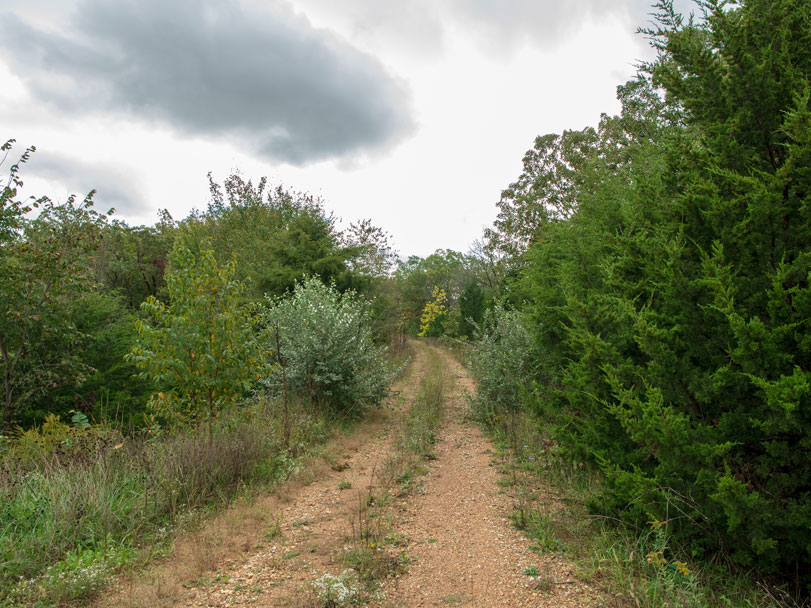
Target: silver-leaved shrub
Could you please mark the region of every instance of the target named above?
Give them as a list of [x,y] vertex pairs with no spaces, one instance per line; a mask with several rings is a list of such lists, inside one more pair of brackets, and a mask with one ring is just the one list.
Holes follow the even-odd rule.
[[471,354],[471,367],[477,382],[477,402],[474,404],[480,415],[499,414],[517,410],[521,404],[525,388],[537,354],[533,350],[531,335],[524,324],[521,314],[517,311],[504,309],[500,304],[486,312],[480,331],[480,337]]
[[260,382],[270,393],[282,395],[286,381],[288,392],[320,408],[343,414],[360,412],[370,407],[378,405],[387,394],[389,383],[393,375],[385,360],[385,347],[375,344],[372,338],[372,322],[369,303],[354,292],[339,293],[334,286],[327,286],[316,278],[309,278],[297,284],[293,292],[283,298],[269,299],[260,311],[260,320],[264,329],[262,340],[267,351],[272,352],[271,359],[276,365],[276,370],[263,377]]

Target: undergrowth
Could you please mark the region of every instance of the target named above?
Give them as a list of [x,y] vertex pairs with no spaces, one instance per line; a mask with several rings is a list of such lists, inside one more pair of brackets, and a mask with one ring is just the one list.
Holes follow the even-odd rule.
[[5,447],[0,477],[0,606],[51,606],[87,599],[102,589],[121,568],[140,563],[168,549],[175,532],[198,522],[201,514],[266,485],[283,479],[296,469],[310,446],[323,442],[332,431],[325,419],[298,407],[290,449],[283,450],[277,403],[259,402],[223,415],[215,424],[212,436],[192,429],[169,435],[125,438],[107,427],[72,427],[51,416],[42,427],[25,432]]
[[566,553],[575,563],[577,576],[602,592],[599,606],[648,608],[706,608],[729,607],[752,608],[795,608],[806,606],[783,589],[755,580],[751,572],[733,569],[722,563],[706,563],[691,558],[690,548],[676,545],[669,534],[667,519],[659,520],[652,516],[644,529],[634,528],[616,520],[590,515],[585,505],[599,496],[600,478],[586,467],[573,464],[561,456],[555,443],[546,438],[542,424],[529,413],[520,411],[488,418],[486,426],[499,448],[503,475],[501,484],[514,501],[512,521],[533,542],[531,548],[539,553],[556,552]]

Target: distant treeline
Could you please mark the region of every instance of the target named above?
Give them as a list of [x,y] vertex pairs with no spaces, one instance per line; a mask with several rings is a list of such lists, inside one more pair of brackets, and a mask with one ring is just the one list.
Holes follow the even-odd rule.
[[[268,185],[263,177],[257,184],[236,174],[217,184],[209,175],[210,197],[207,207],[178,222],[163,210],[156,225],[134,227],[98,210],[91,195],[58,203],[46,199],[21,199],[18,192],[32,148],[15,158],[12,139],[3,146],[9,176],[0,199],[0,375],[1,380],[0,435],[41,424],[50,413],[67,420],[111,423],[126,431],[148,427],[150,397],[167,387],[137,368],[138,323],[155,324],[153,304],[172,304],[166,276],[183,273],[179,266],[201,266],[193,272],[222,272],[230,264],[227,280],[238,282],[236,306],[252,311],[245,319],[256,317],[257,307],[293,293],[294,287],[312,276],[341,293],[351,291],[359,295],[370,310],[374,340],[383,345],[398,335],[418,333],[422,310],[435,285],[442,284],[451,294],[452,325],[470,335],[472,329],[458,313],[458,298],[465,287],[481,295],[479,284],[493,286],[492,266],[483,253],[467,254],[441,250],[425,259],[414,256],[400,261],[389,245],[389,235],[366,219],[341,230],[320,199]],[[478,299],[475,317],[480,318],[484,300]],[[246,394],[261,384],[238,391]]]

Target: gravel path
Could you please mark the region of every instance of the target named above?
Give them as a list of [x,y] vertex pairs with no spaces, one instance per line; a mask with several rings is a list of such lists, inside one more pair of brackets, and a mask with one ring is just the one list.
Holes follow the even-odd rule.
[[[416,559],[403,576],[388,582],[384,589],[386,598],[380,605],[386,607],[461,606],[495,608],[587,606],[589,589],[574,579],[569,562],[559,554],[538,555],[528,549],[529,541],[511,527],[507,517],[511,510],[511,499],[500,491],[496,481],[501,477],[495,466],[492,445],[475,424],[465,419],[467,396],[475,390],[473,382],[464,368],[444,352],[440,351],[449,372],[456,377],[455,387],[447,402],[447,419],[436,450],[437,459],[424,483],[424,493],[413,496],[406,502],[398,530],[409,539],[408,556]],[[541,578],[526,576],[523,570],[533,566],[539,570]],[[537,589],[540,578],[544,580],[546,589]]]
[[[528,549],[530,542],[510,526],[511,498],[499,490],[494,449],[475,424],[465,419],[467,396],[474,391],[474,384],[465,369],[446,353],[437,349],[455,383],[446,400],[446,419],[435,448],[436,460],[432,461],[418,491],[392,501],[386,512],[387,532],[403,540],[392,552],[406,558],[405,573],[385,578],[377,601],[365,605],[380,608],[403,608],[453,605],[488,608],[591,606],[589,588],[575,580],[566,557],[556,554],[538,555]],[[341,572],[340,556],[349,546],[360,503],[371,494],[381,495],[380,473],[392,453],[399,423],[414,400],[428,361],[426,344],[416,344],[416,354],[410,373],[395,386],[384,417],[366,430],[372,434],[341,452],[338,465],[318,471],[310,484],[295,483],[260,502],[262,525],[269,533],[239,544],[241,550],[219,551],[208,574],[189,580],[177,576],[170,586],[159,570],[182,572],[183,553],[177,553],[135,585],[139,591],[120,589],[94,604],[100,608],[115,606],[182,606],[204,608],[235,606],[328,608],[316,602],[311,583],[326,572]],[[186,553],[207,552],[206,545],[186,541]],[[538,568],[539,578],[523,574],[527,567]]]
[[[380,472],[393,448],[397,424],[392,422],[398,420],[413,400],[426,364],[426,351],[418,347],[410,373],[393,387],[393,395],[385,406],[391,410],[387,415],[389,423],[382,425],[377,436],[361,445],[354,454],[346,454],[338,471],[330,470],[316,481],[297,490],[279,510],[279,535],[270,539],[267,546],[240,563],[225,564],[220,570],[228,579],[210,586],[191,589],[181,605],[196,608],[209,608],[229,606],[280,607],[315,606],[311,583],[325,573],[341,571],[336,559],[347,546],[360,501],[371,493],[377,493]],[[338,486],[347,484],[351,487],[343,489]]]

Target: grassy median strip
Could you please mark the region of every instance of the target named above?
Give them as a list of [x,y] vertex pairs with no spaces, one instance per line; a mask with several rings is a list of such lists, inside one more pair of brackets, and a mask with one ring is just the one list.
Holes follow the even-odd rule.
[[447,393],[451,387],[442,357],[433,349],[428,348],[425,374],[420,380],[419,391],[404,418],[395,438],[393,451],[367,490],[359,494],[356,508],[352,511],[350,524],[351,534],[346,548],[339,559],[344,569],[340,574],[326,573],[312,583],[316,606],[334,608],[353,605],[376,598],[380,584],[384,578],[402,573],[413,559],[407,553],[408,539],[393,531],[390,507],[395,499],[404,497],[420,487],[420,478],[427,472],[426,463],[436,458],[434,451],[439,429],[444,420]]

